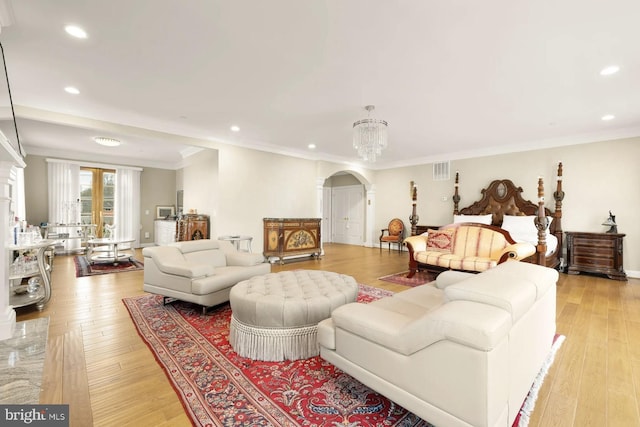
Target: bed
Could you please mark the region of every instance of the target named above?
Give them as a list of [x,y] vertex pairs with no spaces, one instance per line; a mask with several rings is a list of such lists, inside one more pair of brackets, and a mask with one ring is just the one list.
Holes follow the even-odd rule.
[[563,233],[562,228],[562,203],[564,196],[562,189],[562,163],[558,163],[556,191],[552,194],[555,201],[555,212],[545,207],[544,184],[542,177],[538,179],[538,204],[522,198],[522,188],[517,186],[510,180],[505,179],[492,181],[489,186],[482,190],[482,198],[467,207],[459,208],[460,198],[458,192],[460,174],[456,172],[453,201],[454,205],[454,222],[479,222],[501,227],[509,232],[512,238],[518,242],[528,242],[536,245],[536,254],[526,260],[526,261],[553,268],[561,267]]

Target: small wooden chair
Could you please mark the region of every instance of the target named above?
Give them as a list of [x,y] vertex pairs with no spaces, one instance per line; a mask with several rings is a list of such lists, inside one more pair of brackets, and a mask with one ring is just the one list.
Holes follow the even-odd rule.
[[385,242],[388,244],[389,252],[392,243],[396,243],[398,246],[398,251],[401,252],[404,238],[404,225],[403,221],[398,218],[393,218],[389,223],[388,228],[382,229],[380,239],[380,251],[382,248],[382,243]]

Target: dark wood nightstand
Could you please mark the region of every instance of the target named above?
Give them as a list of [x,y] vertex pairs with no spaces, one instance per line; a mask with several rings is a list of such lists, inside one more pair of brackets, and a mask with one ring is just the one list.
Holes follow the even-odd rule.
[[626,234],[612,233],[570,232],[566,232],[567,250],[567,256],[568,260],[567,271],[568,274],[577,274],[584,272],[603,274],[612,279],[619,280],[628,280],[623,267],[623,239]]

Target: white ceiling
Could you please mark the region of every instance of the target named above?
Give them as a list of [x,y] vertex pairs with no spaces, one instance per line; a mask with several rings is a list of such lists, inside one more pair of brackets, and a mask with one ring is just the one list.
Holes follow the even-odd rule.
[[[316,159],[357,162],[351,143],[352,123],[367,116],[363,106],[374,103],[377,117],[389,121],[389,147],[373,168],[380,168],[640,135],[640,97],[638,93],[640,70],[640,2],[636,0],[438,1],[339,0],[323,1],[277,0],[263,1],[173,0],[2,0],[12,19],[1,33],[21,138],[28,154],[63,155],[69,152],[96,161],[118,161],[160,167],[175,165],[188,145],[212,146],[228,143]],[[97,134],[121,138],[125,145],[105,150],[90,140]],[[84,40],[73,39],[63,31],[66,24],[81,25],[90,36]],[[602,67],[617,63],[621,72],[607,78],[598,75]],[[77,86],[81,95],[66,94],[64,86]],[[612,113],[617,118],[605,122],[599,118]],[[242,128],[237,134],[228,130],[232,124]],[[307,148],[309,142],[318,146],[313,152]]]

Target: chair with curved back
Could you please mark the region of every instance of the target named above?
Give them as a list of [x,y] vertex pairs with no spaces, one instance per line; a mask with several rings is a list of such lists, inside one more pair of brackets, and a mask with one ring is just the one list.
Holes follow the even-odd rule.
[[404,238],[404,229],[405,229],[403,221],[398,218],[393,218],[389,223],[388,228],[382,229],[380,239],[380,251],[382,248],[382,243],[384,242],[388,244],[389,252],[392,243],[396,243],[398,246],[398,251],[401,252]]

